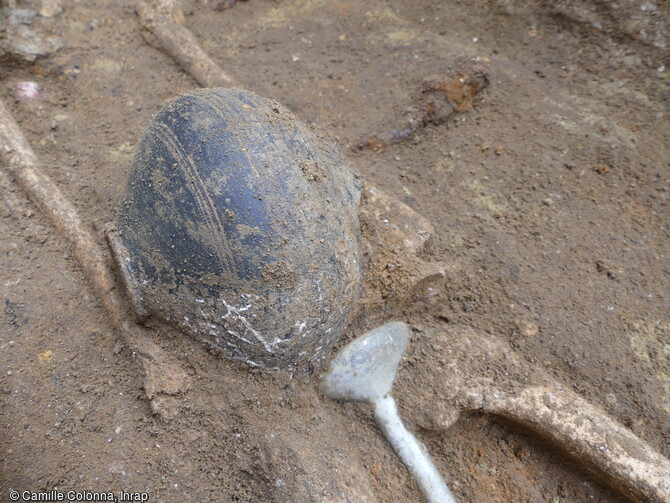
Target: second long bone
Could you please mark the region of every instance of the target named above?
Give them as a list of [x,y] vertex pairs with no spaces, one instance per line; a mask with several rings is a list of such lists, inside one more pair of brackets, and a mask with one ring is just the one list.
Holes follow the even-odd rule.
[[[481,334],[466,328],[454,328],[436,332],[431,335],[431,342],[437,347],[443,347],[441,366],[416,366],[415,382],[430,383],[428,394],[421,401],[421,391],[416,392],[421,403],[430,404],[420,421],[424,427],[435,430],[449,429],[463,412],[479,411],[501,416],[537,432],[559,446],[599,475],[612,487],[635,501],[666,503],[670,501],[670,461],[628,429],[611,418],[601,409],[524,360],[499,338]],[[441,394],[441,400],[435,400],[434,393]],[[400,380],[399,389],[405,384]]]

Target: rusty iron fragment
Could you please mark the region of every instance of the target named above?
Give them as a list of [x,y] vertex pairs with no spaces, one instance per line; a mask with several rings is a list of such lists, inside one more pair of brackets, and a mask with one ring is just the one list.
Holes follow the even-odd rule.
[[481,96],[481,91],[488,86],[490,79],[490,59],[478,57],[464,60],[457,60],[449,71],[443,74],[432,76],[424,80],[420,98],[417,99],[418,104],[408,109],[402,122],[395,128],[389,131],[373,135],[363,140],[356,146],[356,150],[371,150],[375,152],[380,152],[386,149],[388,145],[401,142],[411,138],[418,132],[429,125],[436,126],[445,123],[448,118],[455,113],[462,113],[472,108]]

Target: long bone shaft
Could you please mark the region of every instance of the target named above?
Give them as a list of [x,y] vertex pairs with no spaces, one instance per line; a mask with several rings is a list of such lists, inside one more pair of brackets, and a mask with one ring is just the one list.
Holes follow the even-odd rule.
[[626,495],[631,495],[641,500],[656,503],[670,503],[670,462],[637,436],[575,393],[555,386],[551,387],[542,386],[525,388],[520,392],[490,403],[483,407],[484,411],[502,416],[529,427],[549,437],[575,457],[596,468],[607,476],[613,486]]
[[98,291],[102,293],[102,297],[107,309],[118,322],[120,318],[119,301],[114,290],[114,283],[106,263],[106,257],[84,225],[73,205],[63,195],[56,185],[39,169],[37,158],[18,125],[2,102],[0,102],[0,151],[5,167],[17,182],[31,197],[48,217],[55,228],[72,246],[76,258],[82,266]]
[[192,32],[184,26],[184,16],[178,0],[137,0],[135,9],[140,19],[145,40],[152,45],[161,47],[170,56],[188,73],[204,87],[230,87],[236,85],[236,81],[220,68],[200,46]]
[[[670,503],[670,461],[631,431],[614,420],[603,411],[521,358],[503,340],[466,329],[451,328],[447,331],[436,331],[429,339],[446,349],[441,367],[428,369],[423,366],[416,367],[418,382],[433,382],[426,402],[431,404],[423,419],[425,428],[444,430],[454,423],[461,412],[478,411],[499,415],[532,429],[562,448],[606,480],[609,485],[633,500],[654,503]],[[434,400],[436,390],[444,395],[445,400]]]
[[161,393],[172,394],[187,390],[191,379],[164,352],[159,346],[152,342],[144,330],[129,318],[122,299],[117,292],[106,253],[98,246],[71,203],[45,173],[40,169],[38,160],[20,128],[4,104],[0,101],[0,158],[3,162],[3,166],[49,219],[56,230],[72,247],[75,257],[82,267],[87,277],[100,297],[125,343],[139,362],[145,375],[144,385],[147,395],[150,399]]

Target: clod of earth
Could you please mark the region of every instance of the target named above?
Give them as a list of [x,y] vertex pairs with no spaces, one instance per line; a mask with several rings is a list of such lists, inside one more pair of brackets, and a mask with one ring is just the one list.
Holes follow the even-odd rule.
[[452,503],[456,501],[423,446],[419,442],[405,427],[399,415],[395,401],[390,393],[395,379],[397,367],[405,352],[409,339],[409,328],[403,322],[391,322],[375,329],[347,344],[337,355],[332,362],[331,369],[326,375],[320,385],[320,390],[330,399],[370,403],[374,408],[374,416],[380,428],[396,453],[414,477],[429,503]]
[[45,3],[39,12],[31,9],[11,7],[11,5],[0,10],[0,55],[0,59],[16,59],[31,62],[50,55],[62,48],[64,44],[62,33],[65,29],[65,24],[63,20],[53,18],[63,9],[55,2],[51,1]]

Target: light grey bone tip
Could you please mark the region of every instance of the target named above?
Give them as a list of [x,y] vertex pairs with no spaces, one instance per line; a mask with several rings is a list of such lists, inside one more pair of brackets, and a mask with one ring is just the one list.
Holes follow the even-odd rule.
[[395,378],[397,367],[408,345],[409,339],[409,330],[406,324],[401,322],[392,322],[375,329],[354,340],[341,349],[331,364],[331,371],[325,376],[319,388],[322,393],[327,397],[334,400],[343,400],[357,402],[370,402],[375,399],[381,398],[390,392]]
[[395,378],[398,365],[404,354],[409,342],[409,327],[401,322],[391,322],[367,333],[346,345],[333,360],[330,371],[324,378],[319,387],[321,392],[329,398],[357,402],[367,402],[374,406],[374,416],[379,426],[396,453],[414,477],[429,503],[457,503],[422,444],[405,427],[398,413],[396,404],[390,393]]

